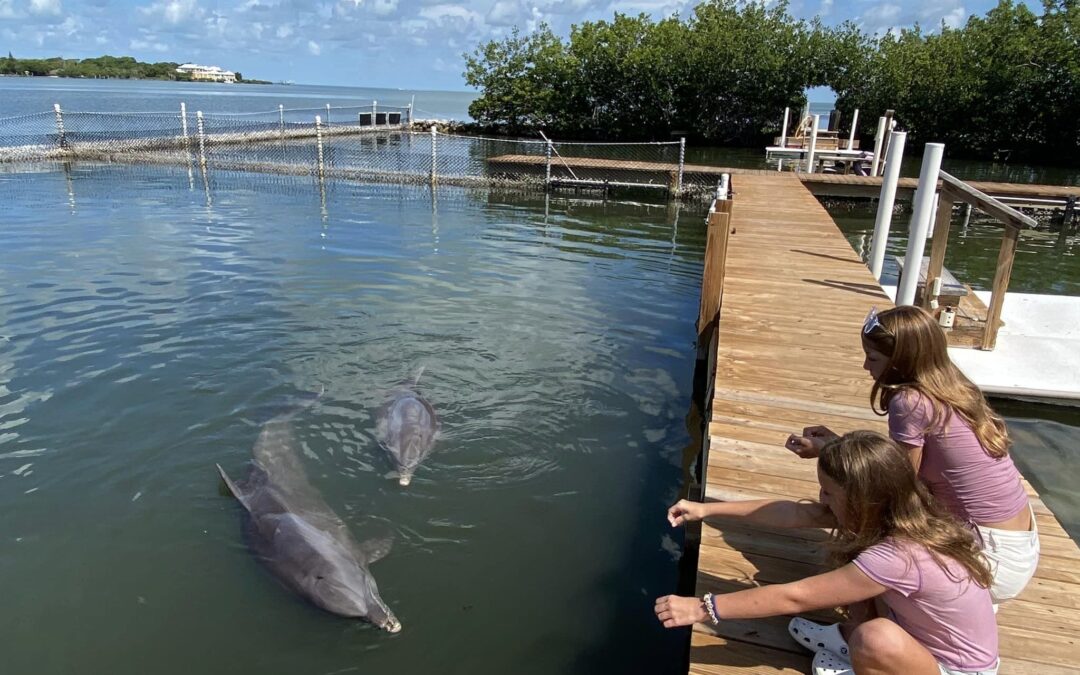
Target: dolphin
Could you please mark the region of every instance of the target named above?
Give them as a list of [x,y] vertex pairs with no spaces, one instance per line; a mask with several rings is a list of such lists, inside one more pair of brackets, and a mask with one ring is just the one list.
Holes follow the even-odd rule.
[[218,470],[228,489],[243,507],[243,530],[249,547],[285,585],[320,608],[339,616],[362,619],[392,633],[400,632],[401,624],[380,596],[369,566],[389,552],[390,540],[374,540],[358,543],[342,520],[329,506],[309,482],[297,452],[298,444],[287,416],[273,419],[263,426],[253,450],[252,470],[246,480],[233,482],[219,464]]
[[376,416],[376,436],[380,444],[390,454],[396,465],[401,486],[409,485],[418,466],[432,451],[440,425],[438,418],[431,404],[419,393],[417,386],[424,369],[420,369],[410,382],[397,386],[390,394],[387,401],[379,409]]

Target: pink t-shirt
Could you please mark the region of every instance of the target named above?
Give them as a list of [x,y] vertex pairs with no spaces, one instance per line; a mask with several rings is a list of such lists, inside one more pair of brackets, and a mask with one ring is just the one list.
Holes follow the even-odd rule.
[[998,660],[998,638],[996,620],[989,591],[970,580],[965,569],[954,560],[946,558],[949,572],[945,572],[934,560],[926,547],[906,541],[889,538],[865,550],[852,562],[869,577],[887,589],[881,597],[892,612],[891,618],[921,644],[941,663],[954,670],[975,671],[993,668]]
[[933,418],[933,408],[930,399],[917,391],[907,390],[894,396],[889,404],[888,419],[890,436],[896,441],[924,448],[918,474],[938,500],[952,513],[963,521],[979,524],[1000,522],[1013,517],[1028,507],[1028,498],[1021,481],[1020,475],[1009,455],[999,458],[988,455],[967,423],[955,413],[939,428],[927,430]]

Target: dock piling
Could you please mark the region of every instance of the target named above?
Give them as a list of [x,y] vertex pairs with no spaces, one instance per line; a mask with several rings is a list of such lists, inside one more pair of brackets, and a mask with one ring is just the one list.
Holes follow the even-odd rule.
[[897,293],[896,305],[913,305],[920,274],[920,269],[936,193],[944,145],[940,143],[927,143],[925,147],[919,182],[913,202],[913,212],[909,228],[909,239],[905,257],[904,270]]
[[880,281],[894,207],[896,192],[906,139],[906,132],[893,132],[889,151],[891,155],[886,163],[886,169],[880,192],[870,255],[870,270],[874,277]]
[[63,112],[59,103],[54,103],[54,109],[57,131],[58,144],[60,148],[65,149],[68,147],[63,117]]
[[676,189],[676,197],[682,196],[683,186],[685,162],[685,155],[686,141],[684,136],[680,140],[678,175]]
[[879,175],[879,171],[881,164],[881,155],[880,153],[887,122],[886,117],[879,117],[877,130],[875,135],[874,152],[871,167],[870,176],[875,177]]
[[205,146],[205,134],[203,113],[200,109],[196,114],[197,122],[197,129],[199,145],[199,160],[201,169],[205,172],[207,161],[206,163]]
[[324,150],[321,117],[317,115],[315,118],[315,126],[317,145],[318,176],[321,180],[325,175],[324,154]]
[[806,173],[814,173],[815,154],[820,122],[820,115],[814,115],[811,132],[810,143],[807,158]]
[[185,146],[187,146],[189,141],[189,137],[187,120],[186,103],[181,101],[180,106],[180,115],[182,135],[184,140]]
[[856,132],[858,121],[859,114],[859,110],[855,108],[853,115],[849,136],[847,148],[849,150],[853,150],[854,148],[853,144]]
[[781,132],[780,143],[780,148],[786,147],[787,134],[787,130],[789,122],[790,108],[785,106],[784,112],[783,123]]

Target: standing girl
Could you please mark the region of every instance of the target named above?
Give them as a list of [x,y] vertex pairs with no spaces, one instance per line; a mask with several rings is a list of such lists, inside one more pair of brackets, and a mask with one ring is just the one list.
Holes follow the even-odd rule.
[[818,675],[861,674],[948,675],[995,674],[998,666],[997,630],[989,592],[990,574],[972,533],[937,505],[893,441],[873,432],[857,431],[828,442],[819,453],[820,503],[771,500],[704,504],[682,500],[668,510],[669,521],[674,526],[712,516],[737,517],[751,523],[775,527],[834,527],[830,556],[834,570],[799,581],[698,598],[667,596],[657,599],[654,612],[665,627],[792,614],[873,600],[878,608],[845,627],[840,647],[808,639],[799,643],[815,651],[814,670]]
[[[987,404],[979,389],[949,360],[946,336],[930,314],[913,306],[901,306],[882,312],[871,311],[862,328],[862,344],[865,354],[864,367],[875,380],[870,399],[875,412],[888,416],[889,434],[908,454],[920,477],[943,506],[962,521],[976,529],[993,576],[991,591],[995,604],[1017,596],[1033,576],[1039,558],[1039,539],[1033,513],[1019,473],[1008,453],[1010,443],[1004,422]],[[815,457],[826,440],[836,435],[821,426],[805,428],[802,436],[789,437],[787,447],[803,457]]]

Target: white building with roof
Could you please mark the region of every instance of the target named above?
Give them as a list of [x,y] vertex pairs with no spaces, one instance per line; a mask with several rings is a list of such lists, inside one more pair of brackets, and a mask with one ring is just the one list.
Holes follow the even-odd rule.
[[205,66],[192,63],[187,63],[177,67],[175,72],[183,74],[188,74],[193,81],[208,81],[230,83],[236,83],[236,74],[232,71],[224,70],[217,66]]

